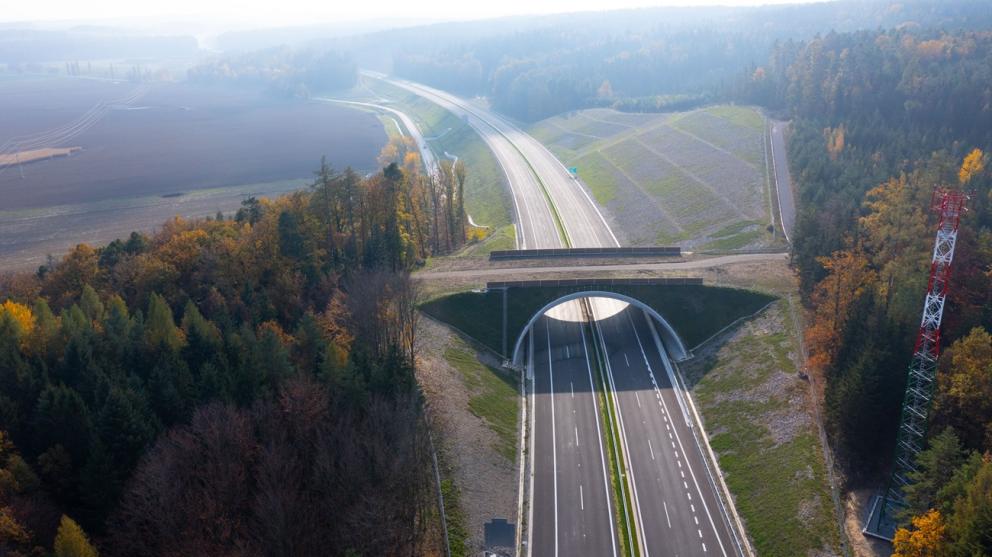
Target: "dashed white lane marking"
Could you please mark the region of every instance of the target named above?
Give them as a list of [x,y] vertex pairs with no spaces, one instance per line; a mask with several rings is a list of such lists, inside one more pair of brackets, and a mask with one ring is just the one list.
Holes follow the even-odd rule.
[[577,425],[575,428],[575,435],[576,445],[578,448],[579,444],[579,437],[577,429]]
[[638,408],[641,408],[641,403],[639,399],[638,393],[635,390],[635,396],[637,403]]
[[584,511],[584,502],[583,487],[580,483],[579,489],[580,487],[580,509]]
[[694,515],[693,518],[696,525],[698,526],[699,522],[698,519],[698,517]]
[[652,460],[655,460],[655,456],[651,442],[651,441],[649,438],[647,441]]
[[684,487],[684,488],[688,490],[688,487],[687,482],[683,481]]
[[697,529],[697,533],[698,533],[700,539],[702,539],[702,533],[700,529]]
[[673,440],[671,443],[674,450],[675,447],[675,444]]
[[703,552],[707,552],[707,549],[705,543],[700,544],[702,545]]
[[630,367],[630,363],[628,357],[626,353],[624,353],[624,356],[627,367]]
[[[552,451],[554,478],[553,486],[554,500],[554,555],[557,557],[558,553],[558,500],[557,479],[556,429],[554,396],[550,396],[551,406],[552,446]],[[546,329],[547,342],[548,364],[550,389],[553,394],[554,391],[553,368],[551,354],[551,349],[550,328]]]
[[684,471],[680,470],[680,474],[683,479],[685,478],[685,476]]
[[566,359],[570,358],[570,352],[569,347],[567,344],[565,347],[566,355]]
[[664,508],[668,525],[668,526],[671,530],[672,526],[667,506],[667,503],[663,501]]

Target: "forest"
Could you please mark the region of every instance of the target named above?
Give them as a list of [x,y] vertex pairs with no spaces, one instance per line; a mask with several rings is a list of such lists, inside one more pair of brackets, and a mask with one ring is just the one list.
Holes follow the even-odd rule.
[[[765,59],[777,41],[802,41],[826,32],[886,28],[987,28],[992,19],[986,3],[970,1],[949,3],[920,0],[895,4],[888,2],[836,2],[789,6],[664,8],[550,16],[535,21],[515,20],[503,30],[497,20],[471,37],[454,34],[449,39],[445,26],[428,26],[432,40],[426,42],[407,30],[369,35],[368,41],[397,41],[401,46],[392,51],[392,73],[464,95],[485,95],[497,110],[524,121],[533,121],[571,110],[594,107],[612,107],[619,110],[656,112],[687,109],[722,97],[742,68]],[[375,47],[364,43],[351,46],[360,52]]]
[[227,84],[264,89],[277,96],[286,97],[309,98],[312,94],[347,89],[355,85],[358,76],[356,64],[348,55],[331,50],[306,48],[294,49],[284,45],[245,53],[224,55],[189,68],[186,75],[191,82],[213,84]]
[[982,555],[992,553],[992,295],[992,175],[989,168],[992,139],[992,32],[902,30],[831,33],[806,41],[778,42],[766,64],[749,67],[731,87],[733,97],[742,102],[758,103],[793,117],[789,157],[801,203],[792,252],[810,317],[806,334],[810,350],[810,369],[824,387],[826,427],[850,488],[884,485],[891,459],[908,366],[920,320],[937,225],[931,201],[935,186],[969,192],[968,211],[962,216],[941,340],[944,347],[931,411],[929,448],[921,454],[896,546],[896,555]]
[[385,169],[367,178],[321,165],[310,188],[275,200],[248,198],[237,214],[192,221],[173,219],[151,235],[137,233],[99,248],[81,245],[31,274],[3,275],[0,287],[0,555],[134,555],[415,555],[435,551],[439,539],[436,497],[423,403],[415,380],[417,295],[408,273],[429,256],[460,248],[466,235],[460,196],[466,169],[447,165],[435,179],[422,175],[418,155],[401,143],[384,151]]

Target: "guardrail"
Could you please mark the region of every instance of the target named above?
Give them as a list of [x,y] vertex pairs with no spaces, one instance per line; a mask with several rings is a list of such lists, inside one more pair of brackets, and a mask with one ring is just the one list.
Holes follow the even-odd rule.
[[611,248],[607,247],[587,248],[560,248],[513,250],[495,250],[490,253],[490,261],[499,260],[576,257],[580,258],[601,257],[676,257],[681,255],[681,248],[677,246],[673,247],[655,247],[627,247]]
[[486,288],[493,289],[527,287],[576,287],[623,286],[668,286],[691,285],[702,285],[704,280],[700,277],[668,277],[666,278],[608,278],[598,279],[594,278],[580,279],[556,279],[521,281],[510,281],[488,282]]

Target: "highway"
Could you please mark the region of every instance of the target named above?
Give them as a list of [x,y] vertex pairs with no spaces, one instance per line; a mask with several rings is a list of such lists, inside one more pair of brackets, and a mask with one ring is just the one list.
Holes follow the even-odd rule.
[[[635,523],[641,555],[709,556],[739,554],[702,453],[684,418],[680,430],[666,406],[682,408],[669,380],[655,375],[671,363],[660,342],[649,342],[644,328],[620,323],[635,310],[615,300],[594,300],[567,302],[548,311],[529,336],[528,377],[534,381],[530,398],[530,483],[525,554],[541,556],[617,556],[627,532],[618,532],[614,503]],[[587,247],[620,246],[592,199],[545,147],[504,118],[443,91],[370,72],[362,72],[426,98],[465,120],[486,142],[507,174],[517,214],[519,248]],[[610,381],[621,424],[620,442],[631,473],[627,483],[633,494],[633,509],[613,498],[600,418],[607,411],[599,406],[593,385],[599,368],[594,364],[595,343],[609,356]],[[673,447],[665,446],[669,433],[679,440]]]
[[616,402],[617,411],[630,470],[634,512],[637,516],[645,555],[659,556],[712,555],[737,555],[737,547],[699,446],[689,425],[691,421],[682,394],[672,387],[673,369],[658,336],[646,314],[633,306],[627,306],[624,310],[607,318],[596,317],[595,326],[608,358],[607,371]]
[[598,417],[591,354],[579,304],[567,304],[560,309],[567,316],[562,321],[545,315],[535,326],[531,355],[534,375],[532,425],[533,439],[536,448],[533,461],[534,477],[530,523],[536,526],[530,530],[530,547],[533,555],[580,555],[615,556],[619,554],[602,431]]

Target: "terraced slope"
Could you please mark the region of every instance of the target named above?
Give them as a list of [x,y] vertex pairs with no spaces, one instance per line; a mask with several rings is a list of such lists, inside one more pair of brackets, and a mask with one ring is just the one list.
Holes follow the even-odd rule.
[[764,115],[752,108],[720,105],[685,113],[643,114],[622,113],[606,109],[585,110],[549,118],[534,125],[528,131],[543,143],[568,166],[577,168],[579,178],[613,217],[611,225],[620,232],[626,245],[676,244],[688,249],[731,250],[777,246],[782,242],[767,229],[771,223],[765,150],[766,126]]

